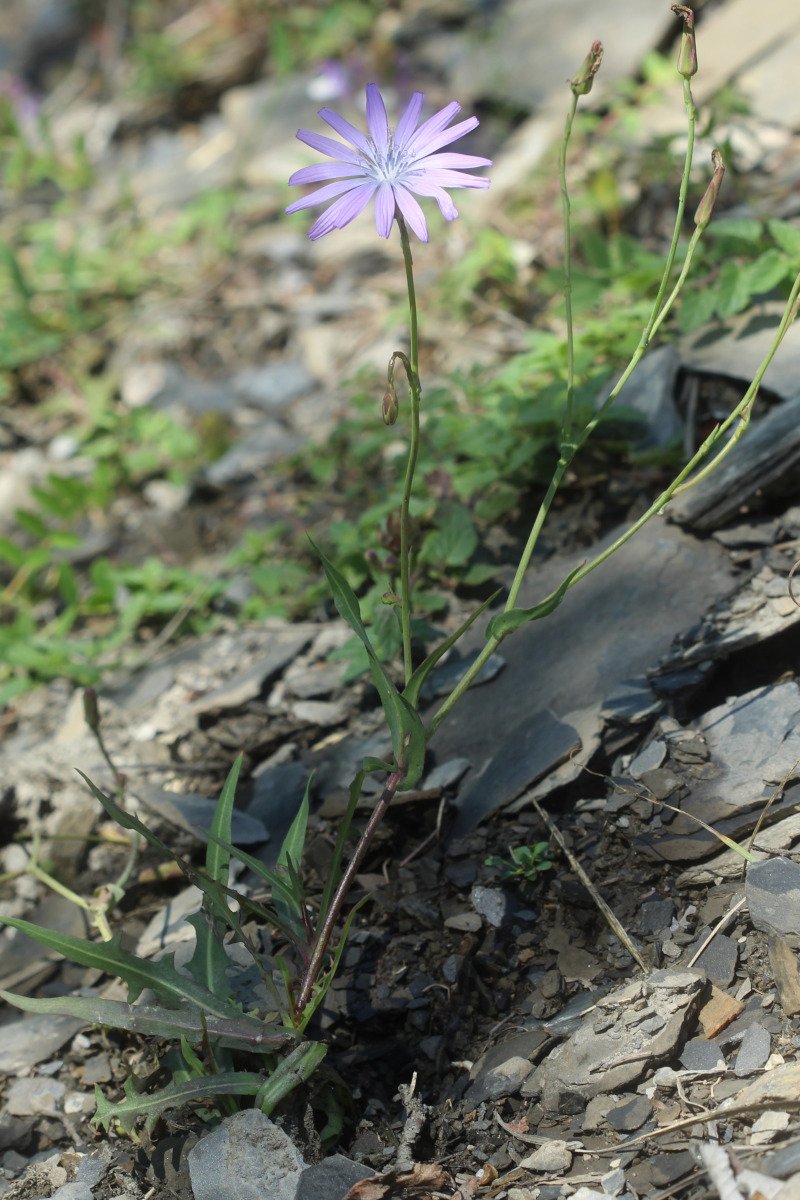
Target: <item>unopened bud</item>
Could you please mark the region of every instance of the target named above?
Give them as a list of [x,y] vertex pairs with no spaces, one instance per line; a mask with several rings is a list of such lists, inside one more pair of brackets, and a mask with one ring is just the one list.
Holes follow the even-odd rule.
[[88,687],[83,690],[83,704],[84,718],[89,729],[96,733],[100,727],[100,719],[96,693],[94,688]]
[[719,149],[713,149],[712,154],[712,164],[714,168],[713,176],[695,213],[694,222],[698,228],[703,229],[707,226],[712,216],[725,172],[725,165]]
[[600,67],[603,54],[603,47],[599,41],[595,41],[583,62],[579,71],[575,78],[570,81],[571,89],[576,96],[586,95],[591,91],[595,77]]
[[381,411],[384,423],[388,426],[394,425],[397,420],[399,409],[399,405],[395,389],[392,383],[387,389],[383,397]]
[[671,11],[684,19],[684,28],[681,39],[677,63],[677,71],[687,79],[692,77],[697,71],[698,67],[694,28],[695,16],[693,10],[684,4],[672,4]]

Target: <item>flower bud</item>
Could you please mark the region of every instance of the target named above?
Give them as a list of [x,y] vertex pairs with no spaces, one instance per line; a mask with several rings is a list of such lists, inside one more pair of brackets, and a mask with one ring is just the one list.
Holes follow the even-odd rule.
[[576,96],[587,95],[592,89],[594,78],[600,67],[603,54],[603,47],[599,41],[595,41],[592,45],[589,52],[583,62],[576,77],[570,81],[571,89]]
[[91,687],[86,687],[83,692],[83,706],[84,718],[88,727],[91,731],[96,733],[100,727],[100,719],[96,693],[95,689]]
[[694,28],[695,16],[693,10],[684,4],[672,4],[671,11],[684,19],[684,29],[681,38],[677,64],[677,71],[688,80],[696,73],[698,68]]
[[698,228],[703,229],[707,226],[712,216],[725,172],[725,165],[719,149],[713,149],[712,154],[712,164],[714,168],[713,176],[695,213],[694,222]]
[[397,419],[399,410],[399,404],[394,386],[390,385],[385,393],[382,401],[381,412],[384,423],[388,426],[394,425]]

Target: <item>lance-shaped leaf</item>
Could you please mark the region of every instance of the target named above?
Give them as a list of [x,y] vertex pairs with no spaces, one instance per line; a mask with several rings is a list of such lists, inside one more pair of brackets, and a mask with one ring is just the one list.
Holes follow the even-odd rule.
[[[188,919],[196,931],[195,949],[187,967],[193,978],[216,995],[230,995],[226,977],[226,970],[230,961],[224,949],[222,941],[226,925],[231,925],[233,919],[226,914],[223,922],[213,917],[213,906],[208,913],[199,913]],[[217,840],[208,842],[206,853],[206,871],[209,878],[224,887],[228,886],[230,854],[220,842],[230,842],[232,816],[236,787],[242,762],[241,753],[235,761],[222,788],[215,810],[210,831]]]
[[256,1095],[255,1106],[267,1115],[271,1113],[275,1106],[300,1084],[307,1081],[325,1057],[327,1047],[321,1043],[308,1042],[295,1048],[284,1058],[277,1065]]
[[40,944],[83,966],[90,967],[121,978],[128,986],[130,1000],[134,1000],[145,988],[149,988],[165,1002],[179,1007],[190,1004],[202,1011],[221,1017],[237,1017],[237,1010],[194,981],[179,974],[173,964],[171,954],[156,962],[142,959],[121,949],[118,936],[109,941],[97,943],[41,927],[21,919],[0,915],[0,923],[15,928]]
[[539,603],[529,608],[513,608],[494,617],[489,623],[486,633],[487,639],[492,638],[500,640],[523,625],[551,614],[560,604],[573,581],[585,564],[581,563],[569,573],[559,586]]
[[92,1121],[109,1131],[112,1122],[117,1121],[126,1132],[130,1132],[139,1119],[144,1118],[146,1132],[151,1133],[156,1121],[163,1112],[216,1095],[257,1095],[264,1084],[264,1076],[250,1072],[225,1072],[217,1075],[191,1079],[173,1083],[157,1091],[147,1094],[138,1094],[130,1077],[124,1085],[125,1099],[118,1102],[108,1102],[98,1087],[94,1090],[97,1108]]
[[416,668],[403,692],[403,697],[416,709],[419,703],[419,698],[422,687],[434,667],[448,650],[456,643],[478,618],[497,598],[500,593],[499,588],[452,634],[443,642]]
[[244,1014],[227,1018],[208,1014],[202,1019],[197,1009],[174,1010],[154,1005],[130,1005],[123,1002],[85,996],[31,997],[0,990],[0,998],[25,1012],[72,1016],[85,1021],[87,1025],[97,1025],[167,1039],[185,1037],[202,1039],[205,1030],[223,1046],[254,1051],[272,1051],[297,1040],[297,1033],[281,1026],[269,1025]]
[[292,891],[292,902],[284,906],[284,902],[276,897],[277,904],[286,908],[287,914],[302,919],[303,892],[298,872],[303,856],[308,820],[310,791],[314,777],[312,773],[307,782],[304,795],[289,829],[284,838],[277,860],[277,867],[287,872],[288,881]]
[[403,789],[409,789],[417,783],[423,772],[425,749],[425,731],[419,716],[409,702],[400,695],[377,655],[362,620],[359,602],[346,579],[311,540],[312,547],[322,563],[338,612],[354,631],[366,649],[373,681],[378,692],[390,731],[394,756],[398,767],[404,769]]

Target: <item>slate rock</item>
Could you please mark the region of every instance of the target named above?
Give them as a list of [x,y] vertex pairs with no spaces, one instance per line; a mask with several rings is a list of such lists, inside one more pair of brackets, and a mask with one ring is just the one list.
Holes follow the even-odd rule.
[[234,445],[204,471],[205,477],[215,487],[222,488],[257,477],[265,468],[295,452],[302,446],[302,440],[276,420],[265,420],[244,439]]
[[800,870],[800,864],[783,857],[775,857],[756,863],[748,864],[745,891],[752,924],[758,929],[777,934],[796,950],[800,945]]
[[696,961],[694,965],[705,972],[709,979],[723,988],[729,986],[734,978],[738,961],[739,950],[738,943],[733,939],[723,934],[717,933],[712,940]]
[[[217,806],[217,800],[194,793],[173,793],[139,783],[130,793],[149,810],[167,823],[190,833],[201,842],[207,843]],[[246,846],[263,843],[269,840],[270,836],[262,821],[251,814],[234,809],[231,815],[231,841],[233,845]]]
[[476,885],[471,890],[470,898],[476,912],[484,918],[488,924],[494,928],[500,928],[511,920],[514,910],[514,905],[508,892],[501,888]]
[[572,726],[559,720],[548,709],[532,715],[507,738],[498,752],[485,765],[479,774],[472,776],[466,788],[456,797],[457,816],[451,832],[451,837],[459,837],[475,828],[481,820],[503,805],[513,800],[524,790],[575,754],[583,746],[580,737]]
[[[724,548],[685,535],[675,527],[655,520],[643,528],[632,540],[566,594],[562,603],[548,618],[528,624],[513,634],[513,650],[503,672],[479,691],[464,696],[448,721],[443,722],[430,742],[438,760],[459,756],[470,757],[477,775],[491,760],[506,761],[506,773],[511,776],[527,720],[548,709],[556,721],[574,725],[571,715],[586,709],[588,729],[599,730],[606,697],[612,697],[626,680],[639,679],[671,647],[675,634],[689,628],[715,599],[730,592],[732,573]],[[577,556],[555,556],[533,565],[520,592],[520,605],[533,605],[558,586],[573,567],[604,548],[623,531],[618,528],[601,542]],[[485,644],[485,618],[478,620],[461,641],[465,652]],[[509,799],[508,786],[494,790],[494,802],[500,805]],[[480,820],[478,796],[473,821]],[[492,781],[484,773],[484,787]],[[669,622],[663,618],[669,604]]]
[[12,1082],[5,1096],[5,1106],[11,1116],[25,1116],[56,1112],[66,1091],[66,1085],[57,1079],[39,1076],[17,1078]]
[[695,1072],[725,1070],[726,1065],[724,1057],[719,1047],[713,1042],[701,1037],[690,1039],[685,1045],[680,1055],[680,1062],[686,1070]]
[[643,979],[626,984],[602,997],[584,1018],[576,1032],[541,1063],[523,1085],[524,1095],[541,1094],[543,1104],[551,1112],[566,1101],[587,1100],[601,1092],[622,1090],[637,1082],[655,1066],[671,1057],[684,1039],[686,1030],[700,1005],[707,986],[704,975],[688,970],[658,970]]
[[769,1058],[771,1047],[771,1041],[769,1033],[762,1025],[753,1024],[744,1033],[734,1064],[734,1073],[739,1077],[745,1077],[762,1068]]
[[526,1157],[518,1164],[519,1168],[548,1174],[568,1171],[572,1165],[573,1153],[565,1141],[553,1139],[540,1146],[531,1154]]
[[648,1120],[652,1113],[652,1105],[649,1099],[643,1095],[636,1095],[609,1110],[605,1116],[610,1126],[619,1132],[630,1132],[638,1129]]
[[628,768],[630,775],[635,779],[640,779],[645,772],[653,771],[661,767],[667,755],[667,747],[661,739],[654,739],[643,749],[638,752]]
[[242,401],[278,415],[295,400],[311,391],[316,385],[316,380],[301,360],[286,360],[243,369],[236,373],[230,381],[231,389]]
[[512,1055],[500,1064],[481,1073],[473,1082],[464,1096],[464,1104],[470,1108],[489,1100],[495,1100],[503,1097],[516,1095],[533,1070],[533,1065],[528,1059],[518,1055]]
[[272,1200],[295,1200],[299,1180],[307,1165],[288,1136],[258,1109],[242,1111],[222,1121],[218,1127],[194,1146],[187,1156],[194,1200],[263,1200],[266,1191]]
[[303,1171],[298,1183],[295,1200],[341,1200],[354,1185],[375,1173],[369,1168],[338,1154],[329,1157]]
[[642,933],[649,934],[654,934],[669,928],[675,912],[674,903],[671,899],[654,895],[642,902],[639,911],[639,928]]
[[85,1183],[72,1182],[64,1185],[57,1190],[52,1196],[52,1200],[93,1200],[93,1192]]
[[10,1076],[17,1075],[23,1070],[49,1058],[87,1024],[75,1018],[49,1015],[35,1015],[12,1021],[3,1025],[0,1037],[0,1073]]
[[770,963],[772,968],[773,978],[778,990],[782,1010],[786,1016],[793,1016],[800,1013],[800,967],[797,954],[784,939],[772,933],[768,938]]
[[269,844],[259,852],[258,857],[268,866],[275,866],[283,840],[296,814],[304,796],[310,772],[303,763],[295,761],[268,765],[242,787],[242,801],[248,815],[258,820],[267,830],[270,840]]

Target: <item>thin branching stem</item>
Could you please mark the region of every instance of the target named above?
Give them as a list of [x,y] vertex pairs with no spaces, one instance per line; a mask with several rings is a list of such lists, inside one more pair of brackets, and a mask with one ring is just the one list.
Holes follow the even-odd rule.
[[[686,152],[672,237],[663,272],[650,314],[634,353],[618,381],[581,433],[573,439],[571,431],[562,440],[560,455],[544,497],[534,520],[511,585],[504,611],[509,611],[514,608],[542,529],[556,494],[573,459],[625,385],[649,346],[653,337],[671,310],[687,276],[695,249],[703,230],[696,229],[689,245],[677,283],[665,300],[676,257],[685,209],[694,150],[696,113],[689,79],[684,79],[683,89],[688,128]],[[503,638],[490,637],[479,655],[428,723],[427,733],[430,738],[469,687]],[[571,245],[569,196],[566,181],[566,157],[576,99],[574,95],[562,140],[559,162],[565,230],[565,254]],[[570,396],[571,284],[571,272],[565,275],[565,294],[568,316],[568,389],[567,414],[571,411]],[[583,577],[584,571],[576,576],[574,582]]]

